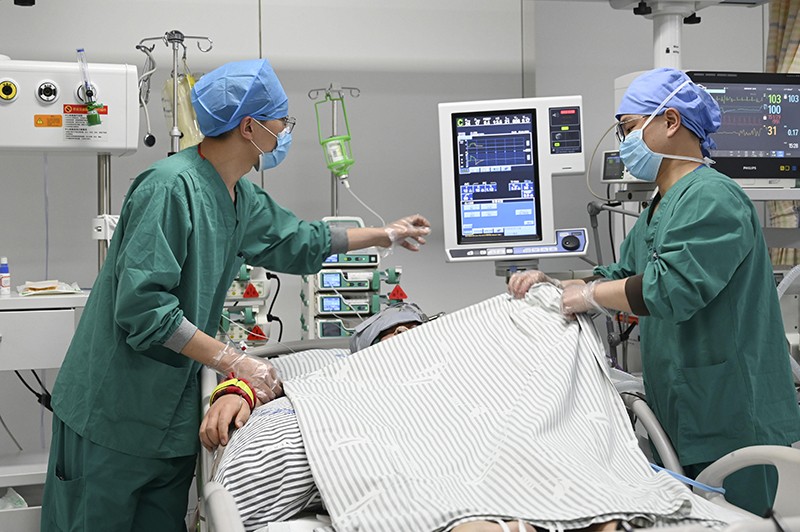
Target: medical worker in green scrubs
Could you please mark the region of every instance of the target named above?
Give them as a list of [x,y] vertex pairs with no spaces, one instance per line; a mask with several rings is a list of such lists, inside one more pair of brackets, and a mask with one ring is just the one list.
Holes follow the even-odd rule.
[[172,532],[185,529],[184,521],[199,442],[200,408],[199,374],[202,364],[249,381],[262,403],[281,393],[280,383],[269,361],[253,358],[214,339],[227,290],[243,262],[292,275],[318,272],[325,258],[335,253],[372,246],[391,247],[395,243],[416,251],[430,230],[428,221],[419,215],[409,216],[382,228],[330,228],[325,222],[305,222],[273,201],[266,192],[242,177],[253,168],[265,170],[280,164],[290,147],[294,120],[288,116],[288,99],[275,73],[266,59],[229,63],[200,78],[191,94],[204,141],[157,163],[137,177],[128,192],[106,260],[96,281],[53,390],[53,436],[44,495],[41,531]]
[[[657,194],[622,244],[619,263],[595,268],[596,279],[563,282],[562,310],[566,315],[610,308],[639,315],[643,373],[647,401],[668,434],[687,475],[694,477],[722,455],[743,447],[762,444],[788,445],[800,440],[800,415],[788,358],[788,351],[772,268],[755,207],[737,183],[708,166],[706,157],[715,144],[708,136],[720,127],[720,110],[713,98],[678,69],[655,69],[636,78],[625,93],[617,114],[620,155],[625,165],[636,178],[657,183]],[[775,468],[751,467],[725,481],[726,500],[762,516],[771,505],[776,484]],[[509,281],[509,292],[520,298],[534,282],[556,282],[536,270],[515,275]]]

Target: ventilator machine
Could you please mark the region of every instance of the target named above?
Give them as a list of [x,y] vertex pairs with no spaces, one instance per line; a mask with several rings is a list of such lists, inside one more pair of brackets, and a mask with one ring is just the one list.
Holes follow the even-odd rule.
[[581,174],[585,171],[582,117],[582,97],[565,96],[449,103],[439,103],[439,124],[445,251],[448,262],[495,261],[497,275],[505,275],[516,270],[535,269],[540,258],[584,256],[588,246],[586,230],[581,228],[555,229],[552,178],[560,175]]

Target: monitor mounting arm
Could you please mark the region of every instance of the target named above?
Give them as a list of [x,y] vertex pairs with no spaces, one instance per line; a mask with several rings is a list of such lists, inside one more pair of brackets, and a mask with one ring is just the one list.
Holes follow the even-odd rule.
[[696,13],[701,9],[715,5],[725,5],[751,7],[766,3],[767,0],[635,0],[607,0],[613,9],[630,10],[636,15],[653,20],[653,36],[654,68],[666,67],[681,69],[681,45],[683,24],[696,24],[702,22]]

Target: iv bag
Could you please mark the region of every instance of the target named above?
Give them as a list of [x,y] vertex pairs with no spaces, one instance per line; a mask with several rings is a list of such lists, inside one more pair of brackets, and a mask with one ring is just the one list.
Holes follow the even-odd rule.
[[[187,147],[197,145],[204,138],[200,131],[195,112],[191,104],[191,87],[194,83],[194,79],[181,73],[178,77],[177,97],[178,101],[178,121],[177,125],[183,136],[179,139],[179,147],[181,150]],[[173,101],[173,78],[171,75],[166,81],[162,90],[162,102],[168,130],[172,129],[173,118],[172,114],[173,110],[172,99]]]

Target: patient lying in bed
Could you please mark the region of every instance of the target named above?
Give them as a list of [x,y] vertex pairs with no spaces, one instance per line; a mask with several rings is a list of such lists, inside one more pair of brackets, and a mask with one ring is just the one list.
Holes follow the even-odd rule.
[[[227,454],[218,477],[235,495],[240,479],[244,488],[242,495],[256,501],[257,511],[243,517],[248,529],[260,527],[270,522],[286,519],[302,510],[320,505],[321,501],[303,451],[302,437],[289,401],[284,396],[256,412],[254,419],[263,418],[263,426],[257,430],[248,425],[248,430],[259,433],[258,437],[264,439],[262,449],[267,450],[275,442],[280,441],[280,451],[268,454],[270,476],[278,489],[270,497],[254,497],[252,489],[254,482],[248,475],[240,478],[232,464],[239,446],[236,439]],[[390,307],[366,320],[359,325],[351,339],[350,354],[401,334],[429,321],[428,316],[413,303],[402,303]],[[221,397],[212,408],[203,423],[200,436],[204,446],[211,451],[222,443],[227,443],[230,420],[239,415],[241,427],[250,415],[247,409],[241,407],[239,396]],[[283,379],[310,372],[328,365],[349,354],[343,350],[316,350],[282,357],[274,361]],[[522,522],[497,521],[493,522],[479,520],[456,526],[453,532],[502,532],[508,530],[534,532],[536,528]],[[588,527],[582,530],[591,531],[616,530],[616,521]],[[250,507],[251,503],[241,501],[239,506]],[[250,442],[246,445],[249,449],[255,446]]]
[[602,349],[589,320],[568,323],[561,318],[554,286],[539,285],[521,302],[501,295],[429,324],[419,317],[388,324],[376,318],[369,333],[355,336],[354,346],[365,348],[354,355],[342,350],[310,351],[273,360],[288,394],[256,409],[246,424],[227,441],[227,426],[234,417],[240,427],[249,414],[236,396],[221,397],[202,424],[200,437],[207,448],[228,443],[215,478],[233,495],[247,531],[288,518],[324,500],[337,530],[456,530],[460,532],[503,530],[503,526],[530,531],[538,526],[568,530],[613,530],[618,518],[665,525],[686,519],[720,524],[736,518],[717,511],[665,474],[654,474],[637,447],[622,406],[604,372]]

